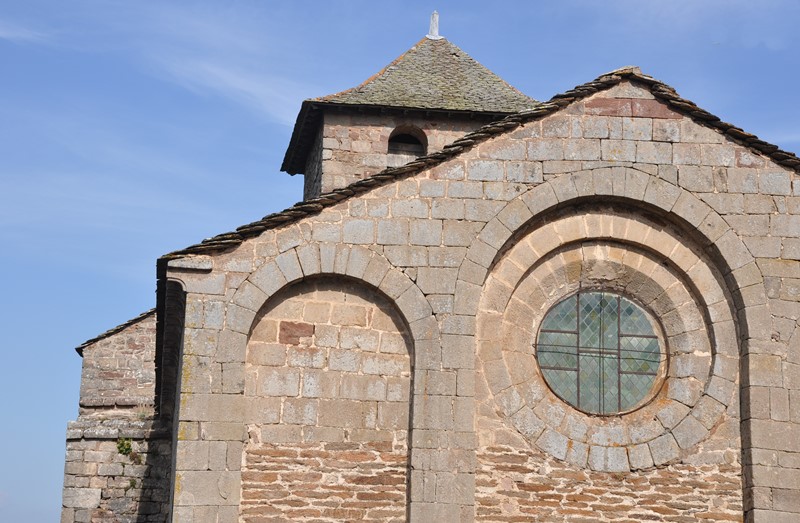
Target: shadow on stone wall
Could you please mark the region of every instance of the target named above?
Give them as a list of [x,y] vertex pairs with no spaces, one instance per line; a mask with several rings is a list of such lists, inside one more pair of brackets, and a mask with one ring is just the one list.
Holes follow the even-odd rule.
[[130,486],[138,491],[138,501],[135,513],[135,522],[159,523],[168,521],[170,495],[171,443],[169,431],[157,422],[147,435],[147,439],[138,443],[144,452],[139,454],[140,458],[138,485],[134,488],[129,481]]
[[108,419],[85,419],[70,423],[67,445],[67,465],[65,469],[62,522],[90,521],[94,523],[114,523],[167,522],[169,511],[171,446],[170,433],[150,420]]

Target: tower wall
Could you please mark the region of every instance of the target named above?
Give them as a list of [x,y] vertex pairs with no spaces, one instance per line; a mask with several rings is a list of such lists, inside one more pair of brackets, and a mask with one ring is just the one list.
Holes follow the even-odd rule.
[[434,113],[424,114],[382,114],[350,113],[342,111],[327,111],[324,115],[321,129],[308,156],[305,173],[304,199],[314,198],[320,194],[340,188],[390,167],[397,167],[414,159],[406,155],[393,156],[388,153],[388,144],[391,133],[399,127],[417,128],[425,134],[428,154],[442,150],[444,146],[487,123],[489,118]]

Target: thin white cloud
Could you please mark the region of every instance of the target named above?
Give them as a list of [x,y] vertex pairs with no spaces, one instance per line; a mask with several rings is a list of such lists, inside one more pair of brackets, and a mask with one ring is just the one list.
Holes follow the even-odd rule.
[[680,37],[690,34],[704,33],[710,45],[726,45],[744,48],[762,47],[774,51],[787,49],[797,38],[794,22],[800,12],[800,5],[791,0],[762,0],[756,3],[749,0],[673,0],[669,2],[643,2],[639,0],[623,0],[599,4],[604,11],[613,11],[620,24],[613,30],[622,31],[632,31],[648,35],[660,33]]
[[13,23],[7,20],[0,20],[0,39],[10,41],[14,43],[42,43],[46,42],[51,38],[48,34],[28,28],[16,23]]
[[13,232],[13,226],[19,226],[28,231],[56,223],[77,230],[119,230],[138,231],[147,230],[151,225],[146,223],[150,214],[199,217],[208,214],[209,210],[202,205],[165,190],[160,192],[152,183],[144,184],[137,180],[110,171],[95,174],[60,172],[31,172],[24,175],[14,173],[7,182],[0,183],[0,225],[5,235]]
[[175,126],[170,121],[162,121],[146,116],[139,118],[135,115],[127,114],[124,119],[112,118],[104,111],[84,101],[42,107],[14,107],[0,104],[0,121],[13,122],[19,133],[26,136],[35,135],[41,144],[73,156],[72,160],[112,170],[130,173],[150,173],[151,177],[168,173],[171,178],[197,182],[211,180],[214,175],[193,159],[178,151],[162,146],[162,141],[154,138],[172,139],[177,135],[190,143],[208,140],[204,129]]
[[249,57],[263,55],[268,48],[264,46],[270,41],[258,19],[264,14],[241,5],[234,10],[214,5],[196,5],[189,9],[185,7],[177,7],[163,3],[155,3],[149,5],[145,5],[137,16],[141,21],[141,29],[158,37],[161,43],[208,53],[223,53]]
[[195,93],[218,97],[228,101],[268,121],[291,126],[302,99],[323,94],[315,85],[291,79],[281,72],[291,69],[285,49],[288,41],[271,26],[270,10],[256,5],[239,5],[234,9],[218,4],[196,4],[189,8],[159,3],[115,4],[115,19],[102,18],[112,24],[115,38],[125,38],[129,45],[121,48],[127,51],[133,49],[149,73],[160,79],[172,82]]
[[155,46],[147,46],[145,57],[158,73],[192,91],[221,97],[263,116],[268,120],[289,126],[293,125],[300,100],[315,95],[319,95],[319,90],[311,85],[292,80],[279,74],[283,67],[281,61],[272,56],[274,44],[266,40],[262,34],[251,34],[244,23],[241,28],[229,22],[217,24],[213,20],[196,18],[182,20],[181,31],[162,35],[162,40]]
[[259,112],[270,120],[289,126],[293,125],[299,105],[299,99],[308,97],[302,93],[312,91],[307,86],[281,77],[226,64],[209,59],[191,60],[167,58],[160,58],[159,64],[177,83],[193,91],[203,93],[212,93]]

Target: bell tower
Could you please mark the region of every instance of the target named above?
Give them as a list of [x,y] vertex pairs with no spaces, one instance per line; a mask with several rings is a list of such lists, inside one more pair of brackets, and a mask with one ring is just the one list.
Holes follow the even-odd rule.
[[412,47],[376,74],[358,86],[332,95],[305,100],[302,104],[281,169],[291,175],[304,174],[304,199],[308,200],[379,172],[388,167],[398,167],[418,157],[441,150],[446,145],[489,122],[533,106],[537,102],[511,86],[438,33],[438,13],[433,12],[429,33]]

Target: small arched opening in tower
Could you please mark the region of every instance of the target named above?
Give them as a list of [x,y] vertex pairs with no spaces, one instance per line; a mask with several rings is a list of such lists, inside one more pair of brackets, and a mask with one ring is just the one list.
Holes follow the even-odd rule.
[[398,126],[391,134],[388,141],[387,156],[387,163],[389,167],[397,167],[405,164],[427,154],[427,138],[424,132],[419,128],[412,126]]

